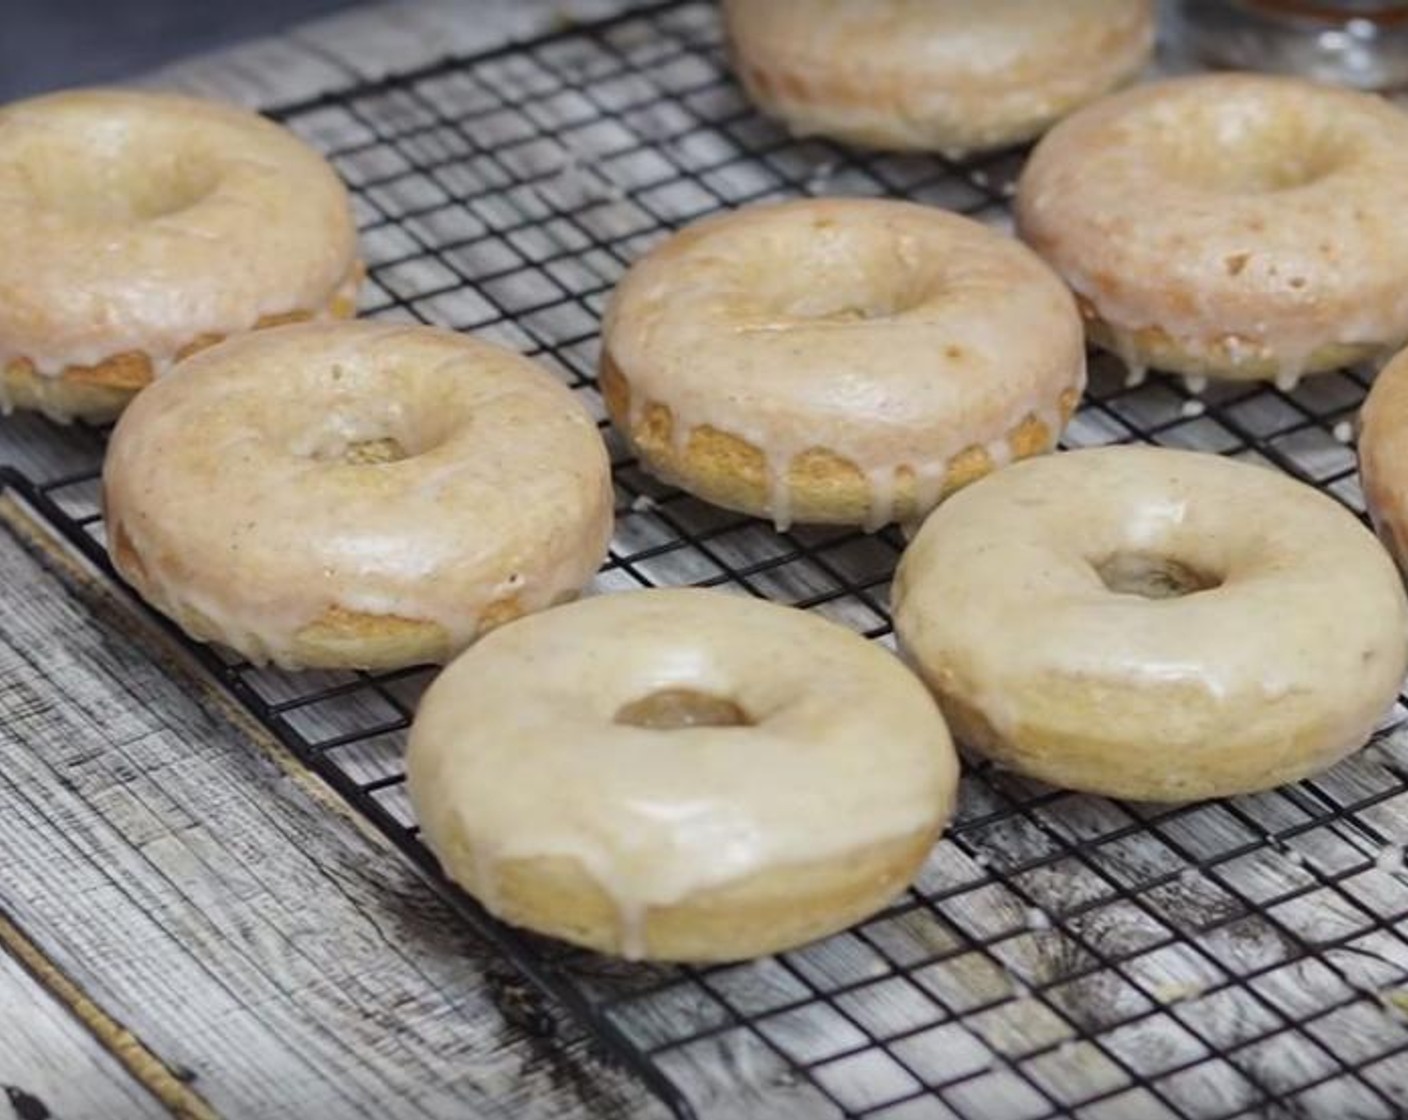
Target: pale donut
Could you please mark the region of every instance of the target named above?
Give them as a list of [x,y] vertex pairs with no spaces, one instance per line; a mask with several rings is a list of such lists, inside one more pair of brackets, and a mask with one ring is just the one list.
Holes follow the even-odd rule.
[[1408,571],[1408,350],[1395,357],[1377,376],[1361,411],[1358,453],[1361,482],[1369,514],[1379,535],[1402,570]]
[[923,515],[946,494],[1012,459],[1050,451],[1077,404],[1086,378],[1081,322],[1069,293],[1043,263],[1021,244],[966,218],[913,203],[831,198],[762,205],[704,220],[665,241],[633,266],[614,292],[604,323],[601,386],[612,419],[649,470],[716,504],[772,519],[780,528],[797,521],[878,526]]
[[800,134],[820,134],[875,148],[937,150],[951,154],[1010,145],[1037,136],[1057,119],[1130,78],[1147,61],[1154,39],[1154,5],[1150,0],[724,0],[724,12],[738,74],[755,103]]
[[1276,380],[1288,388],[1302,375],[1334,368],[1396,348],[1408,335],[1408,115],[1377,97],[1282,77],[1217,73],[1136,88],[1091,106],[1056,127],[1037,147],[1020,180],[1016,214],[1021,235],[1055,266],[1080,297],[1093,341],[1121,355],[1137,378],[1147,366],[1197,376]]
[[385,668],[450,658],[481,631],[570,597],[592,577],[603,558],[613,521],[608,459],[595,425],[567,388],[523,357],[483,342],[427,327],[370,323],[297,325],[244,335],[190,357],[136,398],[117,423],[103,470],[108,539],[114,563],[134,589],[198,640],[222,642],[254,661],[293,667]]
[[352,316],[362,272],[356,256],[356,231],[346,190],[325,160],[288,131],[246,110],[176,95],[129,91],[79,91],[54,94],[0,107],[0,409],[36,408],[57,419],[107,419],[117,414],[131,396],[181,357],[226,336],[286,321]]
[[1015,466],[969,488],[934,513],[902,558],[896,582],[896,624],[902,645],[936,693],[957,739],[1008,768],[1068,788],[1138,800],[1185,801],[1270,788],[1316,772],[1361,746],[1394,699],[1408,665],[1408,609],[1396,570],[1373,536],[1332,498],[1271,470],[1211,455],[1146,447],[1117,447],[1066,453]]
[[407,763],[409,791],[424,837],[449,875],[505,921],[630,959],[727,960],[763,955],[834,932],[877,911],[909,884],[951,813],[958,774],[956,757],[938,709],[921,684],[888,652],[848,630],[802,611],[723,592],[681,589],[633,592],[588,599],[510,624],[486,638],[450,665],[423,696],[411,729]]

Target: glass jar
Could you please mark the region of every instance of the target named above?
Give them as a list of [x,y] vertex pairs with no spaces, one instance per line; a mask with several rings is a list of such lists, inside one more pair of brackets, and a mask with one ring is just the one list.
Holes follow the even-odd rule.
[[1284,72],[1363,89],[1384,90],[1408,86],[1408,3],[1379,0],[1183,0],[1183,14],[1190,48],[1203,60],[1217,66]]

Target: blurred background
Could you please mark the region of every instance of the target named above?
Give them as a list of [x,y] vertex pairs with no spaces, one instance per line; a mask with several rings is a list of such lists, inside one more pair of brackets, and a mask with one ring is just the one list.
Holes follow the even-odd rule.
[[307,19],[355,5],[356,0],[77,0],[0,0],[5,25],[0,37],[0,101],[63,86],[115,81],[193,54],[226,47],[249,38],[274,33]]

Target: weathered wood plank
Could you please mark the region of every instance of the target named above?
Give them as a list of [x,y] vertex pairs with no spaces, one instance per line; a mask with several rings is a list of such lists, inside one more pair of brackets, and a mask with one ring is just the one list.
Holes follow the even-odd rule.
[[509,1023],[495,1002],[509,988],[457,918],[406,863],[317,793],[317,780],[277,765],[229,721],[218,698],[152,654],[152,630],[99,583],[60,579],[8,533],[0,533],[0,847],[5,853],[0,905],[85,993],[134,1031],[168,1066],[190,1071],[202,1096],[223,1115],[261,1117],[611,1116],[654,1111],[641,1088],[595,1062],[578,1036],[535,1037]]
[[68,1009],[23,970],[15,959],[0,951],[0,1071],[0,1116],[8,1106],[18,1116],[41,1116],[46,1112],[59,1120],[154,1120],[168,1113],[70,1013]]
[[418,0],[414,3],[374,3],[339,12],[297,26],[284,35],[256,40],[235,48],[181,61],[147,76],[143,82],[263,107],[303,100],[346,87],[352,81],[375,78],[415,68],[444,57],[474,53],[575,21],[598,19],[649,0],[493,0],[480,0],[471,9],[459,0]]
[[[26,932],[5,915],[0,913],[0,947],[40,985],[51,999],[59,1003],[102,1049],[131,1075],[177,1120],[215,1120],[215,1115],[205,1100],[189,1085],[191,1071],[171,1069],[123,1024],[116,1020],[43,953]],[[21,1120],[49,1120],[44,1114],[49,1110],[42,1100],[13,1087],[9,1092],[10,1102]]]

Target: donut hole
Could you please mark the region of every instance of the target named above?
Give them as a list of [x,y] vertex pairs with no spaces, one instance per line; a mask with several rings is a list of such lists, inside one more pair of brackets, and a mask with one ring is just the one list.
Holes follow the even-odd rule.
[[843,293],[827,290],[803,293],[780,309],[783,318],[791,320],[812,323],[829,323],[842,324],[886,320],[912,309],[918,302],[906,305],[895,299],[886,298],[886,292],[863,297],[858,294],[849,298]]
[[384,383],[366,381],[335,367],[330,378],[332,385],[345,385],[356,399],[375,390],[380,399],[326,402],[319,409],[317,400],[310,400],[308,409],[287,420],[286,450],[294,457],[319,463],[364,467],[386,466],[421,456],[441,445],[451,435],[448,417],[400,408]]
[[219,175],[215,168],[207,164],[177,163],[160,167],[154,175],[149,171],[117,178],[117,190],[106,200],[101,197],[81,199],[85,206],[111,208],[102,216],[133,222],[143,222],[180,213],[193,207],[213,194]]
[[179,213],[198,204],[214,192],[221,174],[214,160],[163,151],[162,146],[141,144],[130,133],[119,137],[99,136],[95,142],[78,147],[68,137],[58,137],[30,145],[17,159],[18,174],[36,208],[55,211],[82,221],[105,224],[136,224]]
[[1224,582],[1221,576],[1168,556],[1136,552],[1117,552],[1093,564],[1095,570],[1108,590],[1119,595],[1133,595],[1152,600],[1179,598],[1216,588]]
[[778,257],[788,265],[753,278],[745,297],[767,319],[783,323],[842,325],[890,320],[930,304],[938,285],[934,260],[925,257],[909,239],[898,234],[877,237],[871,227],[837,219],[819,218],[807,224],[805,239],[776,246]]
[[726,698],[690,688],[668,688],[657,690],[620,707],[615,714],[613,722],[620,725],[657,730],[676,730],[699,727],[723,727],[752,726],[756,723],[741,706]]
[[364,439],[338,439],[317,441],[305,450],[295,452],[297,457],[321,463],[338,463],[354,466],[370,466],[391,464],[414,456],[397,438],[387,436]]
[[429,448],[412,442],[408,438],[387,433],[378,425],[353,425],[330,423],[300,433],[291,443],[289,451],[296,458],[327,464],[343,464],[353,466],[373,466],[391,464],[415,457]]
[[1176,181],[1214,193],[1234,195],[1263,194],[1297,189],[1317,183],[1339,169],[1349,156],[1347,141],[1330,122],[1317,119],[1318,114],[1268,110],[1264,105],[1234,102],[1222,105],[1201,105],[1185,111],[1179,120],[1167,122],[1151,133],[1161,150],[1164,173]]
[[352,465],[376,465],[397,462],[410,457],[405,448],[394,438],[384,437],[376,439],[352,442],[347,445],[340,458],[343,462]]

